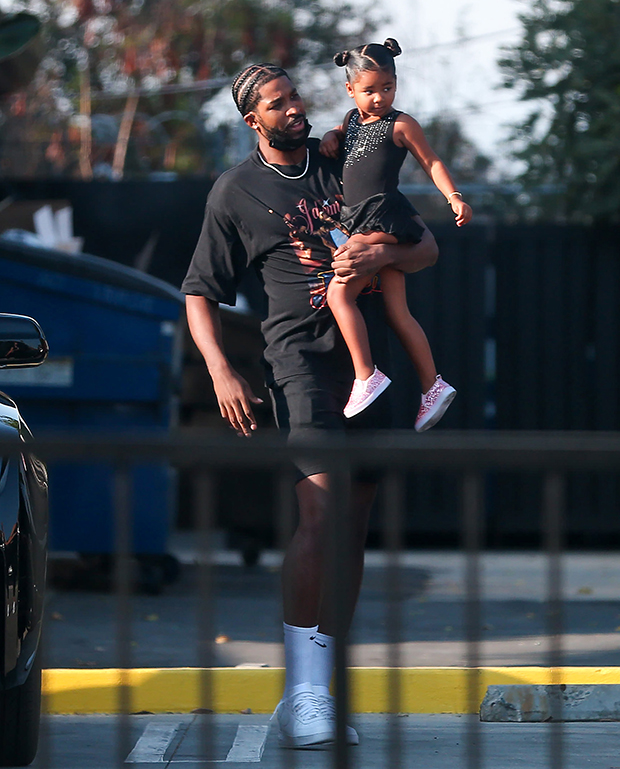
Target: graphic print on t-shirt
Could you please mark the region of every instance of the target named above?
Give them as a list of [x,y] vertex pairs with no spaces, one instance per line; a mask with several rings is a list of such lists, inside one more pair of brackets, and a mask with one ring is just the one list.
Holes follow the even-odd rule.
[[329,251],[330,258],[338,246],[331,232],[337,232],[337,240],[341,242],[337,219],[340,209],[340,200],[331,201],[327,200],[317,201],[311,204],[303,197],[296,206],[299,213],[284,215],[284,220],[289,229],[289,237],[294,251],[307,275],[311,306],[316,310],[326,306],[327,287],[334,274],[331,268],[331,257],[328,262],[323,251],[313,256],[312,241],[303,236],[318,236]]

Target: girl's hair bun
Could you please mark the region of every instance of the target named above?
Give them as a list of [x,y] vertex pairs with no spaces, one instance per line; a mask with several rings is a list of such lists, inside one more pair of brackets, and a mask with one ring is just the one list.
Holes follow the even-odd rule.
[[384,42],[384,47],[388,49],[388,50],[394,57],[399,55],[403,52],[396,40],[392,38],[387,38]]
[[345,66],[349,60],[350,56],[350,52],[345,50],[336,54],[333,58],[334,63],[338,66],[341,67]]

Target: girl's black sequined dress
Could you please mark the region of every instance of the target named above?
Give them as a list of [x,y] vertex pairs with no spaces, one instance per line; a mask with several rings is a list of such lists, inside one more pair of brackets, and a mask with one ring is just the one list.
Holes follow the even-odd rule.
[[343,187],[345,204],[341,211],[340,221],[349,234],[379,231],[393,235],[401,243],[420,243],[424,229],[413,219],[418,213],[404,195],[398,191],[399,173],[407,153],[407,148],[396,146],[393,141],[394,121],[400,113],[395,110],[372,123],[362,124],[359,119],[359,112],[355,109],[350,115],[344,146]]

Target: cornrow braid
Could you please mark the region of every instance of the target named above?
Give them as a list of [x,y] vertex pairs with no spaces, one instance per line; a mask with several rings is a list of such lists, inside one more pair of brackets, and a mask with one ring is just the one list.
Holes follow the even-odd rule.
[[287,72],[279,66],[268,63],[250,65],[240,72],[235,78],[232,84],[232,96],[239,111],[243,117],[255,108],[258,101],[260,88],[265,84],[270,81],[283,76],[288,77]]

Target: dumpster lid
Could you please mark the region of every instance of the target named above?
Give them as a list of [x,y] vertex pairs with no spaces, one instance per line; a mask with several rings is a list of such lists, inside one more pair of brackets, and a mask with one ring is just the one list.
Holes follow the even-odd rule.
[[0,257],[32,265],[131,290],[184,304],[184,295],[176,288],[167,282],[128,266],[104,258],[86,254],[72,254],[59,250],[25,244],[4,235],[0,235]]

